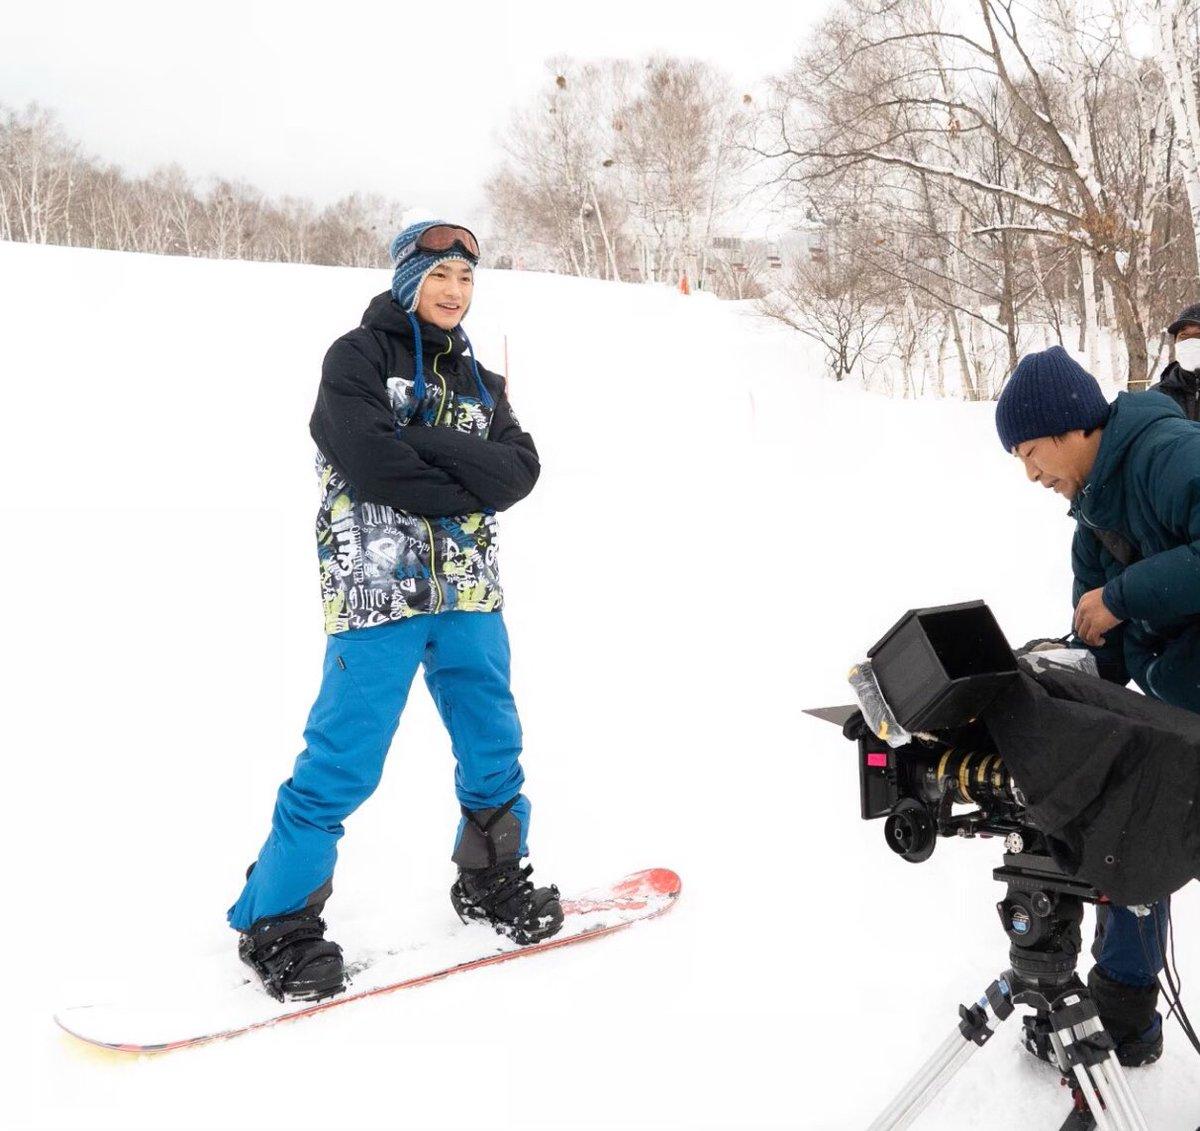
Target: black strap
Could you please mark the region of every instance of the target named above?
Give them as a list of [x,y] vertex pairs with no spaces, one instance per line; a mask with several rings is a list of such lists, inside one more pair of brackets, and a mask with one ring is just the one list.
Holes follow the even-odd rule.
[[483,835],[487,848],[490,868],[497,864],[497,852],[490,834],[491,829],[499,819],[509,812],[521,795],[517,794],[495,809],[486,822],[480,822],[476,814],[479,811],[472,811],[464,806],[460,806],[460,810],[464,817],[474,825]]

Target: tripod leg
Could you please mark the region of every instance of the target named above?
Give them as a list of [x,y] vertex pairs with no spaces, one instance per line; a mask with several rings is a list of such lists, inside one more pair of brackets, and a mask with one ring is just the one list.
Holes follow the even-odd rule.
[[1075,1076],[1101,1131],[1149,1131],[1116,1056],[1112,1040],[1101,1024],[1093,1000],[1085,993],[1070,993],[1062,997],[1050,1011],[1055,1034],[1062,1047],[1062,1059]]
[[909,1125],[974,1054],[995,1033],[989,1022],[1001,1022],[1013,1012],[1008,980],[1002,977],[989,986],[982,998],[972,1007],[960,1006],[960,1024],[926,1061],[892,1102],[869,1127],[868,1131],[899,1131]]
[[1102,1095],[1111,1095],[1113,1099],[1113,1106],[1123,1110],[1127,1118],[1129,1127],[1134,1131],[1149,1131],[1145,1118],[1138,1106],[1122,1067],[1113,1053],[1099,1065],[1099,1070],[1105,1077],[1108,1087]]
[[970,1057],[978,1046],[964,1040],[956,1029],[921,1068],[885,1110],[871,1124],[868,1131],[898,1131],[909,1126]]
[[1125,1131],[1124,1124],[1114,1126],[1087,1069],[1080,1065],[1076,1065],[1073,1070],[1074,1075],[1082,1092],[1088,1108],[1098,1131]]

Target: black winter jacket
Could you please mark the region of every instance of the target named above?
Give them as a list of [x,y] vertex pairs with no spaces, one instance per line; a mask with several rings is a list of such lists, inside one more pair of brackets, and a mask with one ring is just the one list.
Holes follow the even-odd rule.
[[1158,383],[1147,391],[1158,391],[1173,398],[1191,421],[1200,421],[1200,374],[1183,370],[1176,362],[1171,362],[1162,372]]
[[412,323],[387,291],[371,300],[360,327],[338,338],[327,352],[310,428],[315,443],[322,496],[317,532],[326,628],[331,634],[441,610],[491,611],[501,607],[494,512],[508,508],[531,491],[541,469],[532,437],[523,431],[509,405],[502,378],[480,366],[478,382],[464,335],[420,322],[423,371],[418,381]]

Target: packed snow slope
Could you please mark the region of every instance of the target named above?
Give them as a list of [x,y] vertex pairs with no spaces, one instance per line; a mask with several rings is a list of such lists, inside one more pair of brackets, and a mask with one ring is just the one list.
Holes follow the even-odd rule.
[[[484,270],[467,326],[484,364],[509,371],[512,403],[541,448],[544,472],[534,495],[502,517],[502,561],[526,754],[535,877],[577,890],[655,864],[679,870],[685,891],[672,915],[611,939],[360,1004],[240,1040],[143,1060],[87,1051],[51,1024],[56,1007],[95,999],[137,974],[181,1004],[212,962],[236,961],[223,916],[266,832],[276,784],[288,774],[319,678],[323,641],[312,528],[318,497],[307,424],[325,349],[388,283],[386,272],[206,261],[0,243],[0,441],[4,458],[5,734],[4,1126],[36,1129],[305,1128],[863,1128],[1006,962],[1007,945],[995,918],[997,843],[942,843],[929,863],[910,867],[886,851],[879,824],[859,821],[854,748],[801,708],[847,701],[844,672],[907,608],[985,597],[1014,643],[1069,626],[1068,523],[1058,496],[1034,491],[996,442],[990,405],[888,401],[831,383],[811,346],[742,306],[655,288]],[[412,943],[449,922],[450,844],[457,815],[448,740],[418,683],[378,792],[349,822],[328,917],[333,938]],[[920,1128],[1058,1128],[1067,1100],[1053,1073],[1022,1054],[1011,1022],[922,1117]],[[1200,1063],[1171,1024],[1164,1061],[1132,1077],[1155,1131],[1192,1131],[1200,1121]],[[1179,965],[1199,1016],[1200,893],[1194,885],[1175,898]]]

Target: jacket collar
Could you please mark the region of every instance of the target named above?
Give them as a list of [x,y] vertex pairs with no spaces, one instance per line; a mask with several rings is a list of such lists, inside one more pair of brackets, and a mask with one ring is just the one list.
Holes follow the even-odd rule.
[[[361,325],[365,328],[380,331],[399,338],[411,351],[414,343],[413,322],[388,291],[374,297],[364,312]],[[421,340],[426,354],[445,351],[449,341],[455,359],[462,358],[466,353],[466,338],[459,328],[447,331],[416,318],[421,334]]]

